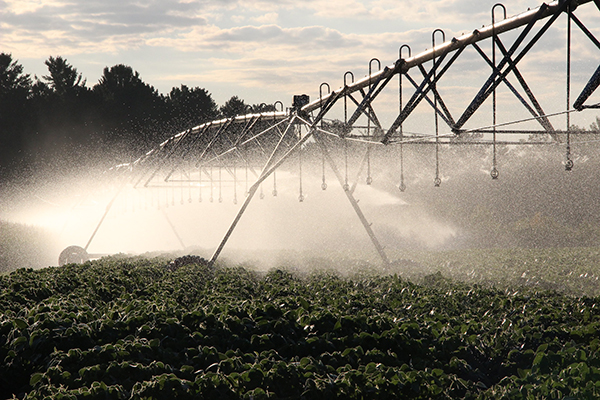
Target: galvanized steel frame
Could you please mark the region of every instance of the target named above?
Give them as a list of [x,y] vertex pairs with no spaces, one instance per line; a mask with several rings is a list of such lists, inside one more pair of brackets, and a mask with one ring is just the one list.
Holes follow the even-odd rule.
[[[116,167],[116,171],[125,168],[131,172],[130,179],[136,187],[151,187],[156,177],[161,176],[164,183],[177,182],[171,177],[177,169],[194,168],[199,169],[200,179],[205,168],[216,166],[225,167],[239,165],[249,166],[256,178],[239,210],[209,262],[215,262],[262,183],[293,154],[312,138],[321,150],[324,158],[331,168],[384,264],[389,264],[389,259],[354,197],[354,191],[365,164],[369,164],[370,144],[436,144],[436,150],[441,143],[462,144],[491,143],[483,141],[460,141],[461,135],[467,133],[493,133],[493,144],[495,149],[497,132],[510,133],[550,134],[555,138],[562,133],[570,134],[568,122],[566,131],[556,130],[518,68],[519,63],[563,13],[568,14],[568,36],[572,20],[600,50],[600,43],[573,12],[578,6],[593,1],[600,10],[600,0],[558,0],[521,14],[496,22],[492,10],[492,24],[435,46],[435,30],[432,36],[432,48],[413,57],[407,44],[400,47],[398,60],[392,65],[374,72],[369,62],[369,75],[355,82],[352,72],[344,73],[344,86],[331,92],[329,84],[321,84],[318,99],[303,105],[297,105],[287,110],[249,114],[210,122],[194,127],[170,138],[132,163]],[[473,48],[491,69],[490,75],[457,120],[453,117],[437,86],[462,53],[469,47]],[[543,130],[497,130],[502,124],[496,124],[496,110],[495,91],[503,83],[539,124]],[[367,142],[367,150],[358,171],[356,182],[350,188],[346,171],[344,177],[330,154],[324,134],[335,136],[346,141]],[[389,128],[384,129],[375,111],[374,102],[397,74],[399,78],[399,105],[398,114]],[[405,135],[401,126],[423,100],[432,107],[436,121],[436,136]],[[463,129],[465,124],[491,95],[494,99],[492,126],[473,129]],[[573,109],[600,108],[600,104],[588,105],[584,104],[600,84],[599,66],[573,104]],[[336,103],[343,98],[344,120],[341,130],[330,131],[323,123]],[[407,79],[415,89],[407,104],[402,103],[402,79]],[[506,47],[500,34],[523,28],[511,45]],[[437,128],[438,116],[447,124],[454,136],[439,136]],[[492,59],[479,47],[478,42],[492,38]],[[511,72],[525,93],[524,97],[508,79]],[[307,132],[304,136],[291,134],[299,124],[306,126]],[[362,116],[367,118],[366,133],[357,123]],[[113,203],[113,199],[89,241],[87,248]],[[422,77],[420,81],[410,74],[410,70],[416,67]],[[261,156],[250,159],[247,155],[249,147]],[[567,46],[568,72],[570,67],[570,35]],[[528,39],[537,23],[546,20],[543,25]],[[355,107],[348,119],[348,98]],[[403,47],[408,47],[408,58],[402,58]],[[501,58],[497,64],[495,52],[496,48],[500,50]],[[567,109],[570,93],[568,75],[567,82]],[[254,166],[262,168],[259,174],[252,170]],[[322,88],[326,85],[329,93],[323,94]],[[356,129],[363,130],[363,134],[353,134]],[[569,161],[570,148],[568,144],[566,157]],[[355,96],[355,92],[363,96],[359,101]],[[350,74],[353,80],[348,83],[346,77]],[[506,140],[498,143],[520,143]],[[429,62],[433,64],[428,70],[425,65]],[[235,179],[235,172],[228,171]]]

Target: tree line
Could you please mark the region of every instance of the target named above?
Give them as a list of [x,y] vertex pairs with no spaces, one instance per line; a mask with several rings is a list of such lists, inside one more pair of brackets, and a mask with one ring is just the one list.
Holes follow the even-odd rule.
[[221,106],[217,105],[209,92],[204,88],[182,85],[175,87],[166,95],[160,93],[151,85],[143,81],[138,72],[128,65],[119,64],[105,68],[97,83],[91,86],[77,69],[61,56],[50,56],[45,62],[49,73],[39,78],[25,73],[23,66],[8,53],[0,53],[0,171],[4,177],[29,168],[35,168],[60,161],[75,165],[83,160],[104,160],[108,163],[126,161],[178,132],[208,121],[223,117],[229,117],[250,112],[270,111],[274,107],[265,105],[249,105],[237,96],[233,96]]

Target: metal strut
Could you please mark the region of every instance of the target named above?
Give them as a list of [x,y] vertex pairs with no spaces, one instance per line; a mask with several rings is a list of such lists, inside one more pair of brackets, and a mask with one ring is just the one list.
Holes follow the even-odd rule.
[[[267,161],[256,182],[250,187],[247,195],[241,207],[221,242],[213,254],[208,264],[212,266],[220,254],[225,245],[251,201],[258,189],[262,187],[261,184],[267,177],[267,170],[269,166],[273,161],[277,152],[282,144],[283,140],[287,133],[293,126],[294,121],[296,117],[293,117],[274,149],[270,157]],[[293,148],[288,151],[288,156],[291,151],[297,147],[299,141]],[[306,140],[309,137],[305,137]]]
[[[403,192],[406,190],[406,186],[404,182],[404,171],[403,148],[403,143],[400,143],[400,183],[398,187],[401,192]],[[402,78],[403,74],[399,72],[399,114],[401,114],[403,105],[402,98]],[[403,64],[404,60],[402,57],[402,49],[406,48],[408,52],[408,57],[411,57],[412,53],[411,47],[406,44],[399,47],[399,59]],[[399,127],[400,140],[403,140],[403,128],[401,123]],[[414,82],[415,87],[418,86]]]
[[302,137],[284,154],[275,162],[275,158],[280,148],[284,143],[284,139],[289,131],[294,125],[296,119],[300,120],[297,114],[292,116],[288,126],[281,137],[264,166],[257,180],[251,187],[245,200],[225,235],[213,254],[208,265],[213,265],[217,259],[241,218],[252,199],[264,180],[268,178],[276,169],[298,149],[310,138],[312,137],[317,130],[317,125],[340,97],[339,92],[332,96],[328,97],[324,102],[323,106],[318,114],[312,124],[308,124],[310,128],[306,135]]
[[438,113],[437,100],[438,98],[436,86],[437,77],[436,74],[437,65],[435,61],[436,56],[435,53],[435,34],[439,31],[442,35],[442,41],[445,42],[445,35],[444,31],[440,29],[435,29],[432,34],[432,48],[434,51],[432,62],[433,62],[432,70],[433,76],[432,74],[433,80],[431,84],[431,89],[434,94],[434,111],[435,133],[435,144],[436,142],[435,153],[436,169],[435,173],[434,186],[439,187],[441,183],[440,175],[439,170],[439,136]]
[[337,167],[326,146],[320,134],[320,132],[316,131],[314,137],[316,142],[319,146],[339,182],[339,183],[357,215],[378,253],[381,258],[384,268],[389,267],[389,260],[383,248],[379,242],[370,225],[358,204],[358,202],[354,197],[352,191],[345,190],[345,183],[344,178]]
[[[497,104],[496,88],[494,86],[493,93],[492,111],[493,117],[492,123],[493,127],[493,155],[492,168],[490,174],[493,179],[497,179],[499,175],[497,167],[496,152],[496,146],[497,132],[496,128],[497,120],[496,118]],[[495,73],[496,71],[496,42],[497,36],[495,30],[495,10],[497,7],[501,7],[503,11],[504,15],[504,19],[506,19],[506,10],[505,6],[500,3],[496,3],[492,8],[492,26],[493,30],[492,41],[492,67]]]
[[[572,12],[570,4],[567,9],[567,32],[566,55],[566,73],[567,77],[566,82],[566,109],[568,110],[570,106],[571,61],[571,18]],[[573,167],[573,162],[571,159],[570,129],[570,113],[566,113],[566,121],[567,139],[566,152],[565,171],[571,171]]]

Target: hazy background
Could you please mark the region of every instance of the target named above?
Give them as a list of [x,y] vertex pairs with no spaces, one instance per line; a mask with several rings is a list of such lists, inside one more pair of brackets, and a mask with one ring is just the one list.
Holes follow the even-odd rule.
[[[564,149],[558,145],[501,147],[498,153],[499,180],[492,180],[489,175],[491,148],[476,146],[441,146],[440,154],[441,187],[434,188],[434,148],[430,146],[405,146],[403,154],[406,192],[399,192],[399,147],[377,148],[372,153],[372,186],[365,185],[363,173],[355,195],[373,229],[392,260],[406,258],[405,254],[417,249],[434,251],[450,249],[580,247],[600,245],[600,180],[596,172],[600,166],[598,144],[574,144],[575,168],[569,172],[564,171]],[[277,173],[278,197],[272,197],[272,178],[263,183],[264,200],[257,194],[223,252],[223,257],[238,262],[251,260],[267,266],[289,258],[359,259],[378,264],[380,259],[330,168],[326,168],[327,190],[323,191],[320,158],[309,159],[309,148],[304,150],[302,179],[305,202],[298,202],[300,176],[296,157],[292,157]],[[165,189],[154,194],[162,199],[160,209],[155,199],[151,205],[147,194],[139,189],[124,188],[87,251],[98,254],[158,252],[195,253],[209,257],[227,229],[240,205],[233,204],[233,187],[224,183],[222,189],[223,203],[218,203],[216,182],[213,203],[209,202],[209,187],[203,187],[203,202],[198,202],[198,189]],[[56,176],[42,184],[24,187],[3,197],[3,219],[11,222],[2,222],[4,269],[25,264],[36,266],[55,264],[60,251],[69,245],[85,245],[118,187],[95,170],[98,175]],[[350,175],[355,176],[361,152],[350,156]],[[237,189],[239,203],[243,200],[244,185],[241,177]]]
[[[344,72],[351,69],[358,79],[368,73],[368,60],[377,56],[385,67],[396,61],[400,44],[409,43],[415,54],[430,47],[432,29],[444,28],[447,39],[490,23],[492,2],[448,1],[401,2],[384,0],[343,2],[195,1],[6,1],[0,2],[0,60],[2,87],[0,98],[0,270],[55,264],[60,250],[73,243],[84,247],[118,186],[103,173],[116,164],[130,162],[171,135],[211,119],[253,111],[273,110],[271,104],[280,99],[289,107],[293,94],[307,93],[315,100],[320,83],[327,80],[333,89],[341,86]],[[490,180],[491,148],[479,146],[442,146],[440,152],[441,188],[434,188],[434,147],[425,145],[404,146],[406,192],[399,192],[399,147],[379,148],[373,152],[373,186],[359,185],[355,193],[376,234],[393,258],[402,258],[404,249],[432,249],[502,247],[599,246],[597,134],[573,138],[574,171],[564,172],[565,146],[561,144],[498,147],[499,181]],[[321,191],[321,160],[306,158],[303,177],[305,202],[298,204],[298,168],[293,156],[278,172],[279,197],[271,196],[270,179],[264,183],[265,200],[254,200],[230,241],[223,257],[265,257],[267,253],[286,251],[305,256],[323,257],[334,253],[377,261],[377,254],[328,167],[328,191]],[[177,196],[177,206],[160,209],[144,206],[146,196],[126,187],[88,250],[93,253],[164,251],[194,251],[209,255],[222,237],[240,205],[232,204],[232,187],[224,187],[224,203],[188,201],[189,193],[165,192],[157,196]],[[561,17],[518,67],[548,114],[565,110],[565,17]],[[472,49],[461,57],[437,87],[453,112],[464,109],[491,71]],[[575,28],[573,35],[572,101],[597,67],[598,49]],[[499,123],[529,116],[504,86],[498,90]],[[423,103],[405,123],[405,132],[433,133],[432,109]],[[378,115],[386,127],[397,114],[397,93],[393,89],[377,100]],[[600,35],[600,14],[591,2],[575,12],[596,35]],[[594,112],[572,113],[571,124],[582,130],[598,130],[598,120]],[[509,16],[540,5],[529,1],[505,1]],[[466,128],[491,124],[487,102]],[[356,170],[364,148],[354,148],[350,166]],[[565,115],[551,119],[557,129],[565,129]]]

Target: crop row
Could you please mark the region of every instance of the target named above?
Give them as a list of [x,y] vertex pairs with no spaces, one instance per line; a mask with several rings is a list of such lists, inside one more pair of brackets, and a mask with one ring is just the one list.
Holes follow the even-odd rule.
[[171,270],[163,259],[154,260],[105,258],[98,261],[39,270],[20,269],[0,279],[0,397],[45,398],[198,398],[375,398],[525,398],[529,397],[562,398],[569,396],[592,398],[600,396],[599,314],[596,297],[570,297],[552,292],[502,290],[452,282],[438,274],[427,277],[428,285],[416,285],[395,275],[359,274],[346,278],[325,271],[304,276],[276,269],[262,275],[243,268],[207,267],[198,263]]

